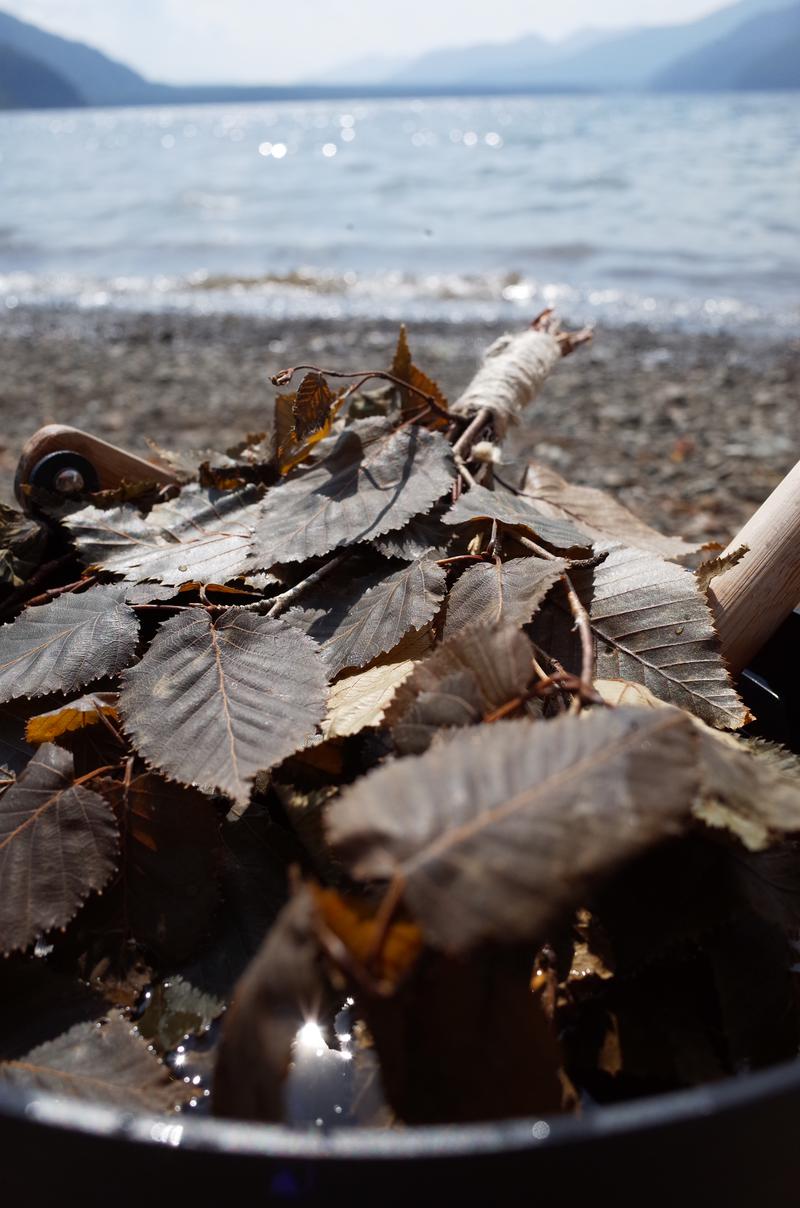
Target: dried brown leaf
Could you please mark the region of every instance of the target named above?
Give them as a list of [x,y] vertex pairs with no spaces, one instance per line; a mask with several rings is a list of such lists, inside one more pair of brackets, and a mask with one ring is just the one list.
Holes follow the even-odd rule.
[[303,597],[303,606],[285,613],[285,619],[316,640],[332,679],[343,669],[364,667],[379,655],[393,649],[410,629],[420,630],[430,622],[438,611],[445,596],[446,572],[430,558],[423,557],[399,570],[383,574],[379,579],[373,574],[355,582],[343,574],[336,582],[327,577],[320,586]]
[[[721,654],[712,616],[692,572],[643,551],[614,546],[599,566],[572,579],[586,605],[596,641],[596,675],[603,679],[619,679],[640,682],[659,698],[686,709],[719,728],[736,729],[751,719],[733,686]],[[534,620],[533,640],[572,672],[580,673],[580,655],[572,632],[573,620],[558,601],[548,604]]]
[[296,441],[303,442],[325,427],[335,401],[335,397],[324,377],[320,373],[310,372],[303,379],[298,388],[293,404],[294,436]]
[[34,744],[53,742],[64,734],[96,724],[104,717],[116,720],[118,716],[117,707],[117,694],[105,692],[88,694],[29,719],[26,726],[25,735],[27,741]]
[[477,519],[494,520],[516,528],[520,528],[554,548],[564,551],[588,551],[592,545],[592,538],[569,520],[549,517],[524,498],[504,491],[498,493],[481,486],[475,486],[464,492],[443,519],[445,525],[459,525],[472,522]]
[[249,507],[259,496],[254,487],[223,493],[190,485],[173,500],[156,505],[145,519],[135,507],[125,506],[105,511],[91,507],[83,509],[65,518],[63,522],[70,531],[80,558],[87,567],[98,568],[133,582],[152,580],[175,586],[191,581],[224,583],[243,574],[252,563],[255,512]]
[[441,435],[414,426],[395,430],[382,419],[359,420],[344,430],[324,459],[269,490],[258,512],[255,566],[268,568],[275,564],[302,561],[344,545],[369,540],[403,526],[414,516],[425,511],[445,492],[453,473],[450,447]]
[[503,562],[481,563],[468,568],[460,577],[448,595],[443,631],[445,639],[460,631],[469,624],[481,623],[490,626],[506,622],[522,626],[530,621],[549,591],[569,565],[564,559],[547,560],[526,556]]
[[539,462],[529,462],[522,494],[546,515],[571,521],[603,544],[613,541],[670,559],[684,557],[696,551],[698,547],[681,539],[663,535],[648,525],[608,493],[600,490],[567,482],[551,468]]
[[95,587],[79,594],[67,593],[49,604],[28,608],[13,622],[0,628],[0,702],[22,697],[36,697],[58,691],[70,693],[92,681],[117,672],[129,664],[134,656],[138,635],[138,623],[134,612],[119,601],[114,587]]
[[418,665],[395,694],[385,719],[399,752],[418,754],[427,749],[440,730],[476,724],[486,715],[494,714],[512,702],[521,700],[532,677],[532,647],[528,638],[512,623],[489,629],[478,623],[457,633],[439,646],[430,657]]
[[125,675],[118,703],[129,735],[147,762],[175,780],[229,796],[241,812],[247,806],[255,773],[273,766],[305,745],[324,715],[327,695],[324,666],[315,644],[292,625],[232,607],[214,622],[203,609],[181,613],[163,623],[144,658]]
[[712,580],[737,565],[749,551],[749,546],[741,545],[728,553],[724,553],[701,563],[694,572],[699,589],[705,594]]
[[335,850],[359,880],[398,880],[406,906],[432,945],[460,953],[489,938],[508,943],[539,940],[562,912],[624,862],[685,829],[698,785],[693,725],[681,710],[651,711],[620,709],[581,717],[568,716],[539,725],[519,720],[454,736],[449,743],[378,769],[345,791],[328,810],[329,837]]
[[432,637],[428,630],[410,632],[396,648],[380,658],[369,668],[337,679],[330,691],[327,715],[322,724],[323,735],[327,739],[350,736],[367,728],[380,725],[398,688],[411,674],[417,664],[432,649]]
[[41,934],[55,927],[63,927],[72,919],[89,893],[103,889],[115,871],[119,843],[118,828],[112,811],[100,795],[73,782],[73,761],[70,753],[52,744],[41,746],[17,780],[0,799],[0,951],[5,953],[26,948]]
[[0,1063],[0,1083],[25,1092],[43,1091],[63,1097],[141,1112],[170,1112],[189,1099],[194,1089],[173,1079],[164,1063],[153,1054],[133,1026],[118,1012],[114,1011],[101,1022],[78,1024],[62,1035],[37,1047],[20,1059]]

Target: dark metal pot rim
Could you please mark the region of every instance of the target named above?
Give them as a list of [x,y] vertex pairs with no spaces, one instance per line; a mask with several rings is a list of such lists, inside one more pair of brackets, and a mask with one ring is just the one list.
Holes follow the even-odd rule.
[[157,1145],[225,1154],[308,1160],[323,1159],[405,1159],[517,1152],[542,1147],[578,1147],[584,1142],[654,1131],[664,1127],[756,1109],[771,1098],[800,1093],[800,1060],[791,1060],[765,1070],[733,1077],[686,1091],[673,1092],[586,1111],[582,1117],[528,1118],[480,1124],[412,1127],[399,1131],[358,1128],[340,1129],[324,1134],[286,1127],[176,1115],[174,1119],[134,1113],[106,1106],[87,1104],[39,1092],[23,1092],[0,1087],[0,1125],[4,1117],[26,1118],[32,1125],[69,1130],[88,1137],[124,1139],[136,1145]]

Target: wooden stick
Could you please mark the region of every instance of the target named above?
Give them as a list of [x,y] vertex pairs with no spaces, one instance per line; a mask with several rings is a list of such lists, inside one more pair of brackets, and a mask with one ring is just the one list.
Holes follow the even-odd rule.
[[726,553],[744,544],[750,549],[737,565],[713,580],[709,588],[709,599],[713,608],[724,654],[733,673],[738,675],[800,602],[800,460],[731,542]]

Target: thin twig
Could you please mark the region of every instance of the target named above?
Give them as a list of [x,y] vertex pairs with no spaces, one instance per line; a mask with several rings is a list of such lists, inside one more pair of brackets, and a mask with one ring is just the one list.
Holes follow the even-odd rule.
[[460,455],[456,455],[454,459],[457,470],[462,479],[471,487],[478,485]]
[[455,455],[463,455],[469,452],[476,437],[481,430],[491,422],[493,414],[491,408],[485,407],[476,414],[454,445],[453,450]]
[[518,534],[514,534],[514,539],[520,544],[538,556],[550,560],[560,560],[558,556],[547,550],[530,539]]
[[593,694],[594,643],[589,616],[576,591],[567,573],[561,575],[561,581],[564,586],[570,608],[575,621],[575,626],[580,636],[582,653],[581,684],[589,692]]
[[45,604],[59,597],[64,594],[76,592],[83,587],[88,587],[96,583],[96,576],[92,575],[62,586],[48,589],[39,595],[28,600],[27,607],[37,606]]
[[260,600],[253,604],[241,606],[244,611],[262,612],[268,617],[277,617],[289,608],[294,602],[338,567],[348,558],[349,554],[345,553],[333,558],[293,586],[277,596],[266,600]]

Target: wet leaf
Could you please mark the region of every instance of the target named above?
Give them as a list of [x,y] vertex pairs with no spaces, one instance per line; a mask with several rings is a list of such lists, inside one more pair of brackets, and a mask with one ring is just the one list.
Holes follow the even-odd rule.
[[692,722],[679,710],[651,711],[620,709],[585,717],[564,717],[539,725],[520,720],[457,736],[417,757],[400,760],[367,775],[339,797],[328,814],[329,836],[335,851],[359,879],[400,880],[405,904],[432,945],[460,953],[487,939],[538,941],[562,911],[630,858],[684,829],[698,785]]
[[695,552],[698,546],[677,538],[665,536],[649,526],[612,496],[604,491],[567,482],[551,468],[539,462],[530,462],[524,482],[524,498],[530,499],[534,506],[548,516],[564,519],[574,523],[603,545],[611,541],[647,551],[666,559],[676,559]]
[[138,623],[133,610],[118,602],[114,588],[96,587],[80,594],[66,593],[51,603],[26,609],[15,621],[0,628],[0,700],[7,701],[21,697],[36,697],[58,691],[70,693],[92,681],[119,671],[130,663],[134,655],[138,636]]
[[13,786],[0,799],[0,883],[4,888],[0,900],[0,951],[6,953],[28,947],[41,933],[65,925],[74,917],[86,896],[106,886],[116,868],[119,839],[115,816],[101,796],[85,787],[73,783],[73,757],[61,748],[47,743],[39,749]]
[[453,472],[450,447],[441,435],[414,427],[394,430],[382,419],[369,419],[356,422],[343,431],[325,459],[270,490],[260,508],[257,524],[256,563],[266,569],[275,564],[302,561],[347,544],[366,541],[403,526],[413,517],[429,508],[445,492]]
[[505,562],[480,563],[470,567],[461,575],[448,595],[443,632],[445,640],[468,625],[480,623],[491,626],[506,622],[522,626],[530,621],[547,594],[569,565],[567,561],[560,559],[550,561],[533,557],[511,559]]
[[98,568],[134,582],[148,579],[175,586],[191,581],[223,583],[244,573],[252,561],[254,512],[248,508],[259,496],[253,487],[225,493],[189,486],[173,500],[155,506],[145,519],[135,507],[125,506],[107,511],[85,508],[65,518],[64,523],[71,533],[80,558],[87,567]]
[[192,1095],[192,1088],[172,1078],[166,1066],[154,1055],[132,1025],[115,1010],[103,1022],[78,1024],[56,1039],[42,1044],[18,1060],[0,1063],[0,1084],[24,1091],[43,1091],[65,1098],[104,1104],[139,1112],[172,1112]]
[[345,668],[360,668],[396,646],[409,630],[420,630],[430,622],[438,611],[445,596],[446,574],[432,559],[424,557],[398,570],[376,579],[374,575],[350,583],[344,575],[336,582],[326,578],[317,590],[303,596],[303,607],[290,610],[284,618],[301,629],[316,641],[332,678]]
[[116,706],[117,700],[117,693],[91,693],[28,720],[25,732],[25,737],[29,743],[38,744],[54,741],[66,733],[81,729],[96,724],[104,717],[115,720],[119,718]]
[[198,792],[166,781],[148,772],[133,778],[129,786],[113,780],[97,780],[96,787],[113,807],[123,833],[123,855],[118,883],[115,887],[124,931],[163,959],[184,960],[209,934],[211,921],[219,901],[219,881],[222,859],[219,820],[211,801]]
[[137,1027],[141,1036],[154,1043],[158,1051],[163,1054],[174,1051],[184,1038],[189,1035],[199,1036],[208,1031],[210,1026],[225,1010],[225,1002],[199,990],[177,974],[152,987],[145,1012],[137,1019]]
[[211,1096],[215,1115],[249,1120],[280,1121],[284,1118],[284,1084],[296,1035],[307,1020],[318,1021],[331,993],[316,929],[316,907],[309,889],[302,889],[286,905],[251,965],[235,988],[232,1004],[225,1016]]
[[507,492],[492,492],[481,486],[474,486],[462,494],[444,518],[445,525],[461,525],[478,519],[493,520],[524,530],[532,536],[559,550],[565,551],[588,551],[592,545],[592,537],[568,520],[546,516],[524,497],[511,495]]
[[473,725],[515,701],[520,702],[532,677],[532,647],[529,639],[511,623],[489,630],[478,624],[453,635],[417,666],[396,692],[385,717],[397,749],[404,754],[418,754],[425,750],[441,730]]
[[[596,638],[596,676],[605,679],[621,679],[641,683],[657,696],[688,710],[719,728],[736,729],[751,719],[734,688],[721,655],[711,613],[691,571],[641,551],[614,546],[590,578],[587,573],[573,580],[589,611],[592,630]],[[580,660],[572,633],[573,618],[558,604],[548,604],[534,621],[534,640],[572,671],[579,672]]]
[[177,781],[231,797],[240,813],[247,806],[255,773],[268,769],[303,746],[324,716],[327,693],[324,666],[314,643],[290,624],[232,608],[214,623],[204,610],[181,613],[163,623],[144,658],[125,675],[118,705],[128,733],[147,762]]

